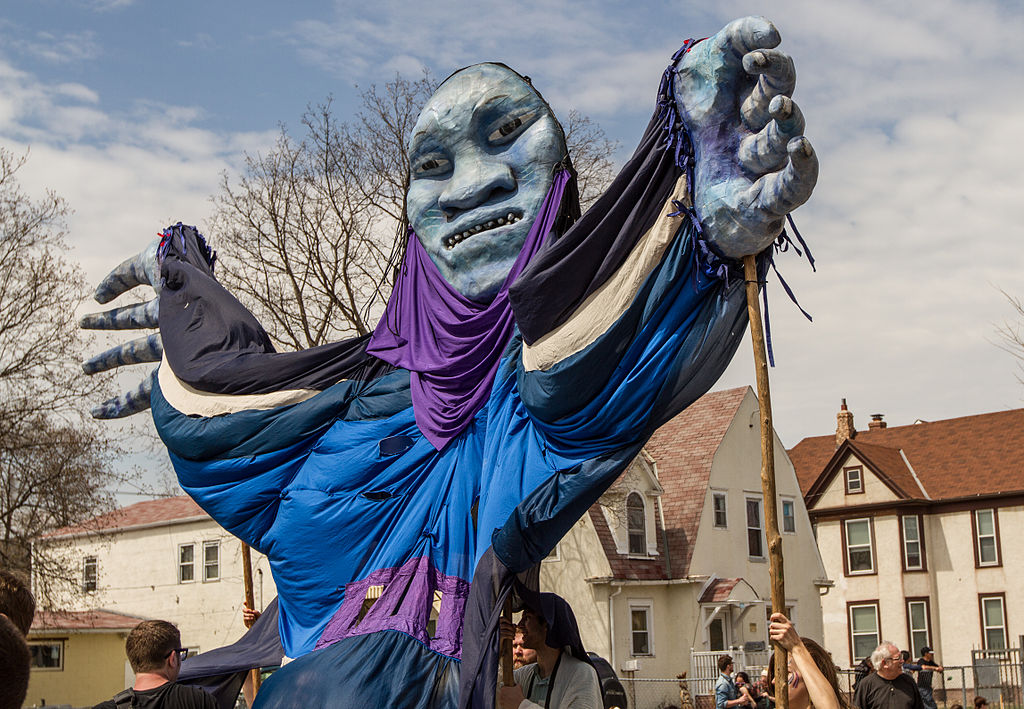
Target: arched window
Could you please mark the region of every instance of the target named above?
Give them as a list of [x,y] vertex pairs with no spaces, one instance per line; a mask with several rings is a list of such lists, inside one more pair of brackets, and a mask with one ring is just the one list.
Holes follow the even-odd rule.
[[647,555],[645,507],[642,497],[637,493],[633,492],[628,495],[626,501],[628,544],[628,554]]

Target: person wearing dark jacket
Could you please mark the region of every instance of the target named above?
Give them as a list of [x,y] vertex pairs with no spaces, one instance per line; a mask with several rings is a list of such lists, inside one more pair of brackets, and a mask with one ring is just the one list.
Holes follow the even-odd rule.
[[930,647],[925,646],[921,650],[921,656],[916,663],[919,667],[917,682],[920,695],[926,709],[938,709],[933,696],[933,688],[932,686],[933,674],[936,671],[942,672],[943,667],[936,662],[934,653]]
[[871,653],[871,661],[876,671],[861,680],[855,692],[853,702],[857,709],[925,709],[914,679],[902,671],[903,659],[898,647],[889,642],[883,642]]
[[118,694],[112,699],[96,705],[95,709],[217,709],[217,704],[212,695],[196,687],[176,683],[182,662],[187,654],[187,650],[180,647],[180,635],[178,629],[171,623],[161,620],[143,621],[131,631],[126,642],[126,654],[136,676],[134,686]]

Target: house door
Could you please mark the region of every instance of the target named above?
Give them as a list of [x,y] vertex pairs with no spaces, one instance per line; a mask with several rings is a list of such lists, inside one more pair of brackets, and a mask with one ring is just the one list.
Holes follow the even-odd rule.
[[705,644],[708,651],[727,651],[731,645],[730,618],[730,608],[726,606],[719,606],[704,609]]

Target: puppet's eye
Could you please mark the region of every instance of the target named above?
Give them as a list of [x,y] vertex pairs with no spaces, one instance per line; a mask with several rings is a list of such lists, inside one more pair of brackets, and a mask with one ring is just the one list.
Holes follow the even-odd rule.
[[449,167],[450,163],[448,159],[441,156],[434,155],[432,156],[427,156],[416,163],[413,168],[413,173],[417,175],[427,176],[444,173]]
[[530,111],[510,118],[507,116],[493,124],[489,130],[487,138],[488,142],[494,145],[500,145],[509,142],[519,135],[526,126],[530,124],[537,114],[537,111]]

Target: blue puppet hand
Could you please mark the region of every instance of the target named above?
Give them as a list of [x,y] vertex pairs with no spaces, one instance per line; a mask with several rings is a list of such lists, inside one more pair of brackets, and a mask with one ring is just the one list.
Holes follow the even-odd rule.
[[707,238],[726,256],[737,258],[762,251],[781,233],[786,215],[807,201],[815,184],[819,165],[809,141],[802,134],[805,125],[800,110],[790,97],[795,86],[795,71],[792,58],[775,48],[781,41],[778,31],[766,18],[748,17],[731,22],[712,37],[695,45],[680,61],[674,84],[676,99],[694,145],[694,206]]
[[[160,278],[157,251],[160,241],[158,237],[142,252],[121,263],[97,286],[94,296],[98,303],[106,303],[139,285],[151,285],[158,295],[148,301],[83,316],[79,326],[86,329],[114,330],[158,328],[158,317]],[[84,362],[83,369],[86,374],[93,374],[126,365],[161,361],[162,347],[159,333],[154,333],[114,347]],[[108,419],[124,417],[148,409],[155,368],[138,386],[93,408],[91,412],[94,418]]]

